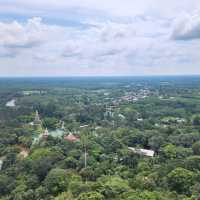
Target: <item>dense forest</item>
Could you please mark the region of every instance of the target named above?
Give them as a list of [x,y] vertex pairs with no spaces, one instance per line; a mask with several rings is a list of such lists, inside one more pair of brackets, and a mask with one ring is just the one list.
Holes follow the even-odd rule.
[[196,76],[186,77],[160,77],[76,78],[18,78],[14,79],[4,78],[0,79],[0,200],[200,200],[200,77]]

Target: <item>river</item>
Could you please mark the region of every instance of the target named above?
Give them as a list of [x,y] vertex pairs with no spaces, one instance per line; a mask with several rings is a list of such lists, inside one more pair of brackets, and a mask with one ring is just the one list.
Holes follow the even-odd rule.
[[6,103],[6,107],[15,107],[16,105],[16,101],[17,100],[13,99],[11,100]]

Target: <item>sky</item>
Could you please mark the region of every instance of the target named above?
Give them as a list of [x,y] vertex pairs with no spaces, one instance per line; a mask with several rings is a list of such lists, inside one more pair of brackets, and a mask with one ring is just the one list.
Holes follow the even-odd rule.
[[96,0],[6,0],[0,0],[0,76],[43,76],[133,76],[156,75],[175,75],[200,74],[200,0],[194,0]]

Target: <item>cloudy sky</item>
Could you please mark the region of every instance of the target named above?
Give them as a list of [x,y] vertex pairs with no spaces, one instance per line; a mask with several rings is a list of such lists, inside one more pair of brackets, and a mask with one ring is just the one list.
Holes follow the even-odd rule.
[[190,74],[200,74],[200,0],[194,0],[96,0],[0,0],[0,76],[63,76],[122,75],[167,75]]

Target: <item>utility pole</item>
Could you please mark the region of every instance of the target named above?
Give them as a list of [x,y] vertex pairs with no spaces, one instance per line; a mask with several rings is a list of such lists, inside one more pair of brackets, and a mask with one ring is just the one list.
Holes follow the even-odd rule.
[[[84,169],[87,169],[87,140],[88,140],[87,136],[87,132],[84,132],[82,138],[81,138],[83,146],[84,156]],[[85,182],[87,182],[87,175],[85,178]]]
[[87,168],[87,149],[85,144],[84,151],[85,149],[84,156],[84,167]]
[[[86,170],[87,166],[87,146],[88,140],[87,129],[86,132],[83,132],[82,141],[83,146],[84,150],[84,167]],[[87,127],[88,126],[82,126],[81,128],[83,129]]]

